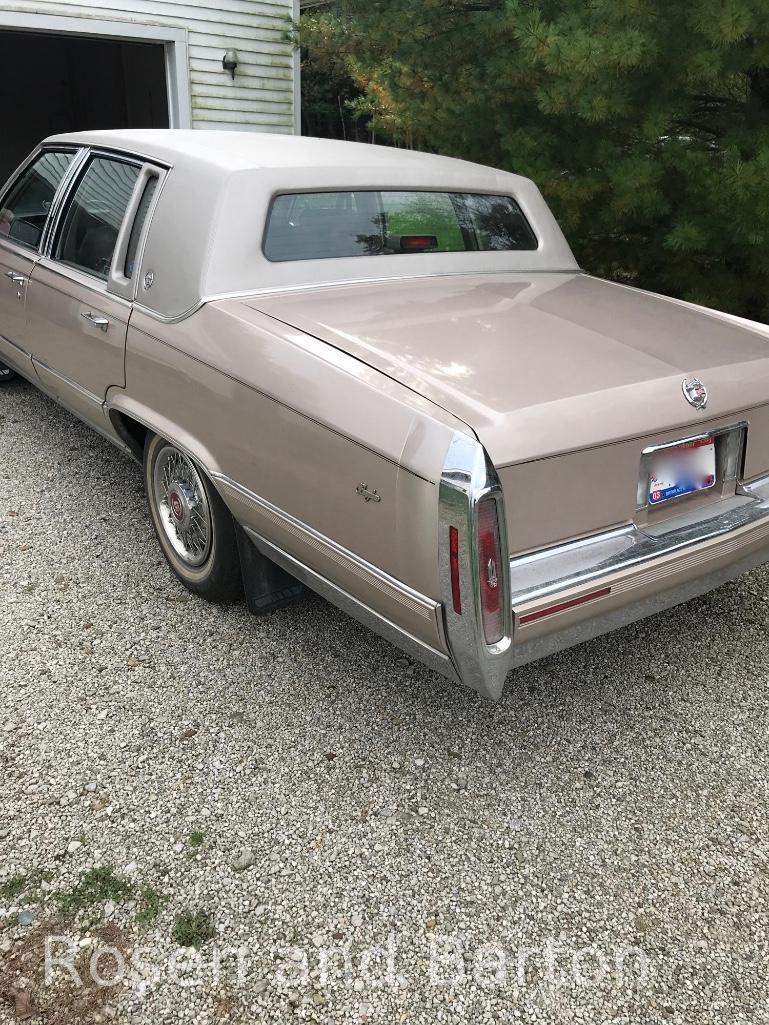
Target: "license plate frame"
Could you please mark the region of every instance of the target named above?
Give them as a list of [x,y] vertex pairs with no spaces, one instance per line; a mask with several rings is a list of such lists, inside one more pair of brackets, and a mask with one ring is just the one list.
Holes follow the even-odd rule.
[[[677,499],[695,498],[710,494],[724,495],[733,494],[739,480],[742,476],[749,424],[747,420],[740,420],[697,434],[683,435],[665,442],[645,447],[641,454],[636,503],[637,516],[644,522],[647,514],[652,515],[659,513],[666,507],[675,507]],[[701,442],[714,443],[716,459],[715,482],[710,488],[691,491],[687,494],[672,495],[663,500],[651,502],[652,463],[658,453]]]
[[656,507],[679,498],[701,493],[715,487],[717,478],[716,438],[712,436],[704,437],[663,448],[652,454],[650,465],[648,502],[650,507]]

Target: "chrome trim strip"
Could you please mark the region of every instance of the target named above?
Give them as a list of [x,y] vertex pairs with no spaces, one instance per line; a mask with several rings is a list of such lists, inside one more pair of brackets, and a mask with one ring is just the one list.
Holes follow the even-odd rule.
[[40,145],[22,162],[0,190],[0,208],[4,205],[5,198],[18,180],[44,152],[74,152],[73,161],[65,172],[54,193],[51,207],[48,213],[39,244],[32,246],[14,239],[2,238],[3,247],[14,253],[13,246],[17,246],[29,260],[38,257],[44,252],[46,243],[57,212],[60,199],[69,182],[74,168],[80,165],[82,150],[77,143],[64,143],[45,146]]
[[[138,302],[135,305],[146,315],[164,324],[175,324],[186,320],[206,304],[224,300],[237,299],[293,293],[357,284],[365,285],[373,283],[435,278],[492,275],[509,272],[497,270],[464,270],[464,271],[438,272],[404,275],[388,275],[365,278],[346,278],[317,282],[307,282],[294,285],[273,285],[260,288],[206,294],[198,299],[196,303],[181,313],[173,316],[167,316]],[[586,273],[575,266],[570,268],[536,270],[537,275],[578,274]],[[534,273],[525,271],[514,271],[508,273]]]
[[88,149],[77,147],[71,163],[58,186],[40,242],[39,251],[41,258],[49,253],[55,232],[58,228],[62,209],[71,192],[73,182],[78,175],[80,170],[87,158]]
[[246,532],[263,554],[275,562],[293,576],[337,607],[430,668],[453,681],[460,682],[451,661],[446,655],[427,645],[329,580],[299,561],[293,556],[247,526]]
[[[151,229],[152,221],[169,177],[169,169],[156,163],[145,163],[145,168],[150,168],[155,171],[157,184],[142,227],[140,238],[135,257],[133,272],[130,280],[133,285],[130,294],[132,303],[136,301],[139,293],[139,288],[143,281],[143,261]],[[130,221],[130,227],[127,233],[129,241],[135,222],[135,215]]]
[[78,420],[107,440],[122,452],[133,458],[133,454],[124,442],[105,428],[101,427],[99,422],[86,418],[82,412],[77,409],[69,402],[48,388],[37,372],[37,366],[42,367],[74,390],[82,393],[85,398],[96,403],[101,414],[103,414],[103,404],[90,393],[73,384],[39,361],[32,360],[31,365],[35,373],[35,380],[31,379],[27,373],[21,373],[31,385],[44,394]]
[[222,474],[213,473],[212,478],[222,490],[232,498],[243,500],[262,518],[268,521],[342,568],[427,621],[435,622],[440,608],[439,603],[431,600],[357,555]]
[[6,336],[0,334],[0,339],[14,349],[18,351],[19,354],[28,360],[31,359],[31,353]]
[[709,592],[735,579],[769,561],[769,543],[757,551],[737,562],[674,587],[663,590],[634,603],[593,615],[589,618],[559,631],[551,632],[529,640],[516,640],[513,652],[512,668],[518,667],[624,627],[645,618],[667,610]]
[[[656,537],[632,524],[578,541],[509,561],[513,588],[511,599],[515,608],[561,592],[593,584],[597,579],[634,568],[692,548],[689,558],[672,563],[670,572],[705,562],[719,552],[704,551],[700,559],[697,546],[734,532],[747,531],[747,543],[769,532],[769,477],[744,487],[733,499],[715,504],[695,522],[682,515],[681,526]],[[742,545],[739,534],[724,546],[724,551],[738,550]],[[668,575],[660,568],[650,568],[648,582]],[[630,583],[620,586],[623,591],[630,587]]]
[[[41,257],[36,266],[79,287],[93,291],[96,301],[109,301],[123,307],[130,314],[132,302],[115,293],[107,291],[106,282],[102,279],[55,260],[50,257]],[[71,301],[81,302],[73,293],[48,282],[41,286],[39,277],[33,282],[38,287],[45,287]],[[124,320],[119,321],[125,328],[130,317],[126,314]]]
[[71,390],[79,395],[102,411],[104,405],[103,400],[96,395],[49,366],[43,361],[32,356],[33,365],[36,370],[40,368],[53,377],[60,381]]
[[[0,207],[5,206],[5,199],[11,188],[17,180],[37,158],[43,151],[43,145],[38,145],[16,168],[11,174],[0,186]],[[75,144],[71,144],[76,147]]]
[[[510,572],[503,492],[496,472],[482,444],[457,431],[453,437],[446,456],[439,491],[439,531],[438,542],[439,566],[447,639],[461,682],[494,701],[500,697],[509,668],[512,642],[512,621],[510,597]],[[504,615],[504,635],[498,643],[489,646],[485,641],[480,603],[476,520],[478,502],[491,495],[497,503],[502,559],[499,584]],[[449,527],[456,527],[459,537],[459,557],[462,612],[456,613],[453,606],[449,546]]]

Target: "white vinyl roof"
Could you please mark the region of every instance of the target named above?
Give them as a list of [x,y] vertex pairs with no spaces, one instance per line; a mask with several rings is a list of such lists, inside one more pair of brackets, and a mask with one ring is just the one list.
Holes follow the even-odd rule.
[[[171,168],[157,201],[138,281],[151,269],[155,281],[148,292],[140,285],[137,301],[161,316],[173,319],[191,311],[203,300],[222,295],[350,280],[489,271],[574,270],[578,268],[567,242],[535,185],[527,178],[469,162],[403,149],[285,135],[172,129],[160,130],[83,132],[50,137],[45,144],[67,143],[128,153]],[[363,188],[481,192],[513,195],[540,241],[537,251],[488,252],[363,256],[278,263],[268,262],[261,249],[269,203],[276,194],[295,191],[350,190]]]

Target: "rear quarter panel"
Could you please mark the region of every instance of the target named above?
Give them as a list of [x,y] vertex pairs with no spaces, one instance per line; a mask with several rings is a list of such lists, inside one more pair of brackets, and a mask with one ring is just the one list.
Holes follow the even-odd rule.
[[[233,300],[207,305],[183,322],[168,325],[138,310],[131,316],[126,351],[126,389],[110,395],[109,402],[186,447],[212,476],[236,518],[334,580],[351,593],[433,646],[442,647],[440,625],[407,608],[396,607],[365,578],[338,562],[331,566],[318,547],[300,540],[292,527],[222,481],[223,477],[424,596],[439,602],[437,542],[438,483],[448,445],[457,424],[454,419],[377,371],[325,344],[288,328],[282,334],[271,319]],[[365,502],[355,491],[360,482],[379,492],[381,502]]]

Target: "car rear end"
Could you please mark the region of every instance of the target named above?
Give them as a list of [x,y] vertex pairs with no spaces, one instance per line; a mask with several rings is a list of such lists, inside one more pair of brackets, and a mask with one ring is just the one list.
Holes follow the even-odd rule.
[[[267,199],[261,258],[250,265],[261,287],[243,303],[271,321],[276,331],[300,332],[372,368],[467,427],[455,434],[442,467],[435,467],[439,496],[437,548],[440,588],[447,645],[457,679],[490,697],[498,698],[510,668],[684,600],[765,559],[769,503],[769,351],[768,333],[717,314],[591,278],[582,273],[536,186],[522,178],[440,158],[401,157],[365,151],[366,167],[290,171]],[[409,530],[410,509],[402,508],[397,521]],[[408,444],[419,447],[419,430]]]
[[513,668],[675,606],[716,587],[769,560],[769,406],[764,405],[705,421],[700,416],[684,427],[496,469],[482,445],[458,435],[448,454],[441,485],[441,572],[448,641],[462,681],[491,698],[499,698],[507,673]]

